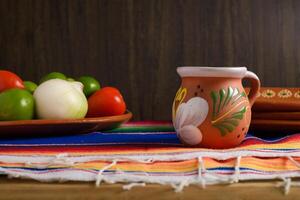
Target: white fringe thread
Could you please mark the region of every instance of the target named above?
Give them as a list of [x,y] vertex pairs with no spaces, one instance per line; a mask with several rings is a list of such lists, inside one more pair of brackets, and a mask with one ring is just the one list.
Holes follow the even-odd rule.
[[201,184],[202,188],[206,188],[206,182],[204,176],[204,174],[206,171],[204,164],[203,158],[202,157],[198,157],[198,180],[202,181],[201,182]]
[[206,188],[206,183],[204,175],[205,175],[206,170],[204,164],[203,158],[200,156],[199,155],[197,164],[198,166],[198,176],[196,181],[192,179],[189,179],[181,181],[179,184],[171,184],[171,185],[176,193],[179,193],[183,191],[184,187],[188,187],[191,183],[195,183],[195,181],[198,185],[200,183],[202,188]]
[[142,182],[144,183],[132,183],[125,185],[122,186],[123,190],[130,190],[134,187],[140,186],[141,187],[145,187],[146,185],[146,183]]
[[234,171],[233,178],[231,182],[232,183],[237,183],[239,182],[240,170],[241,157],[242,158],[241,156],[238,156],[236,160],[235,166],[234,169],[235,169]]
[[291,156],[287,156],[287,157],[293,164],[299,168],[300,168],[300,163],[299,163]]
[[[290,190],[291,187],[294,186],[298,187],[300,186],[300,182],[292,182],[292,179],[291,178],[287,178],[283,177],[283,182],[277,184],[276,186],[279,187],[283,187],[284,191],[284,194],[287,195],[289,194]],[[288,160],[292,162],[296,167],[300,168],[300,163],[295,160],[292,156],[287,156]]]
[[99,171],[96,178],[96,187],[99,187],[101,182],[103,178],[103,175],[102,175],[104,171],[109,169],[115,165],[117,164],[117,160],[115,160],[110,164],[105,166],[100,170]]
[[188,180],[184,180],[182,181],[180,182],[182,183],[175,185],[177,184],[171,184],[171,185],[174,189],[175,192],[178,193],[182,192],[185,186],[186,187],[190,185],[190,181]]
[[25,162],[25,167],[37,168],[38,169],[44,169],[53,166],[57,166],[70,167],[75,165],[75,163],[68,158],[68,154],[66,153],[63,153],[56,155],[53,159],[48,162],[43,164],[44,163],[33,163],[29,161],[27,162]]

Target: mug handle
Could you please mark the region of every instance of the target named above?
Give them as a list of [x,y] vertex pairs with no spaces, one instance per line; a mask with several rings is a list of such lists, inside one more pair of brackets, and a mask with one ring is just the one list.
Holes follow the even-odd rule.
[[251,88],[248,96],[251,107],[253,106],[251,105],[253,105],[255,101],[258,96],[258,95],[260,88],[260,81],[257,75],[254,73],[250,71],[247,71],[244,77],[242,78],[250,80],[251,86]]

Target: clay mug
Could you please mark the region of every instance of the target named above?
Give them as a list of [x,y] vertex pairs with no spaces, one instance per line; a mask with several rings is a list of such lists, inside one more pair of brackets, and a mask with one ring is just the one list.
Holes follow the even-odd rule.
[[[178,67],[177,71],[182,80],[180,88],[177,92],[173,103],[172,114],[173,124],[178,135],[182,143],[186,145],[199,147],[212,148],[229,148],[234,147],[241,143],[248,131],[251,119],[251,107],[258,95],[260,86],[259,78],[252,72],[248,71],[246,67]],[[248,96],[246,93],[242,84],[242,79],[249,79],[251,84],[251,89]]]

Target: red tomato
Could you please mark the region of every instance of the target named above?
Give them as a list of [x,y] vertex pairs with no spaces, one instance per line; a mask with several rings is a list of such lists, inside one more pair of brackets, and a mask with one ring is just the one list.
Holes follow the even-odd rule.
[[20,77],[13,73],[9,71],[4,70],[0,70],[0,92],[1,92],[7,89],[14,88],[19,88],[23,89],[25,88],[23,82]]
[[126,110],[126,105],[121,94],[118,89],[111,87],[105,87],[97,91],[88,98],[88,110],[87,117],[99,117],[108,116],[119,115],[123,114]]

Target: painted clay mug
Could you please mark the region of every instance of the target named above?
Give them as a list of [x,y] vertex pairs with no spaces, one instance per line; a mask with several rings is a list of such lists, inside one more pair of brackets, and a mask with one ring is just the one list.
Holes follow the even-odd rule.
[[[237,146],[244,138],[249,128],[251,117],[251,108],[259,92],[260,84],[259,78],[252,72],[248,71],[246,67],[178,67],[177,71],[182,80],[181,85],[176,94],[173,104],[172,112],[173,124],[180,139],[185,145],[210,148],[229,148]],[[248,96],[246,93],[242,84],[242,79],[249,79],[251,83],[251,89]]]

